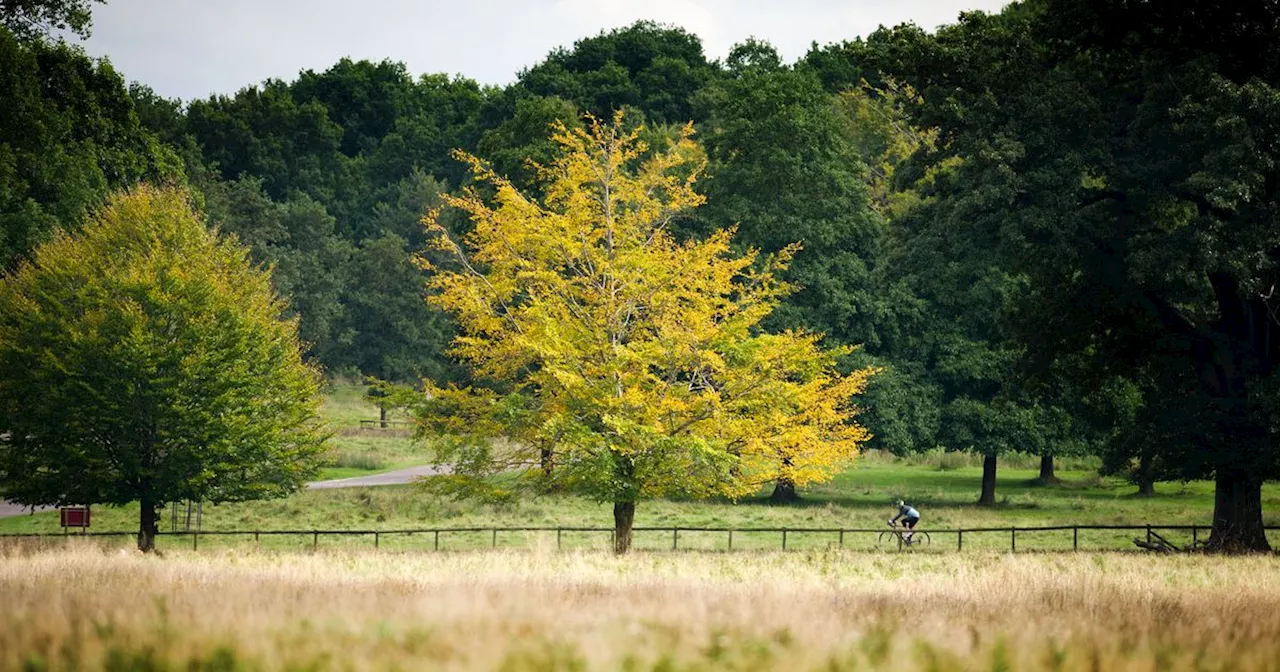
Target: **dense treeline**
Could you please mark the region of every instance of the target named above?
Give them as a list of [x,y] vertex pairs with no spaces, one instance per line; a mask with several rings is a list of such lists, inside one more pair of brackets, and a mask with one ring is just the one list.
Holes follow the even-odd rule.
[[[682,237],[737,226],[737,244],[773,253],[796,241],[804,244],[785,278],[801,287],[765,326],[815,328],[832,343],[863,345],[845,366],[883,366],[866,393],[862,420],[874,434],[872,445],[893,451],[970,450],[986,455],[982,503],[993,503],[997,456],[1013,450],[1045,455],[1043,479],[1052,480],[1052,455],[1099,450],[1109,471],[1130,475],[1145,493],[1159,479],[1215,477],[1219,488],[1214,544],[1261,548],[1259,483],[1280,471],[1274,440],[1276,317],[1276,142],[1280,107],[1276,65],[1278,12],[1268,3],[1203,2],[1183,11],[1163,3],[1108,0],[1024,0],[995,15],[971,13],[931,35],[909,24],[814,50],[790,65],[767,43],[747,40],[720,61],[708,59],[698,38],[678,28],[642,22],[557,49],[502,89],[441,75],[411,76],[400,63],[342,60],[329,69],[188,103],[164,99],[68,46],[7,29],[0,35],[0,91],[7,112],[0,124],[0,262],[10,268],[59,225],[72,227],[112,189],[141,180],[187,182],[210,221],[249,244],[257,261],[274,266],[276,287],[290,298],[311,356],[331,372],[405,381],[463,376],[445,352],[455,327],[424,300],[422,215],[471,179],[451,149],[476,153],[530,194],[541,188],[535,166],[553,152],[546,129],[623,109],[657,147],[692,120],[706,156],[705,207],[675,226]],[[445,226],[461,227],[463,219],[445,213]]]

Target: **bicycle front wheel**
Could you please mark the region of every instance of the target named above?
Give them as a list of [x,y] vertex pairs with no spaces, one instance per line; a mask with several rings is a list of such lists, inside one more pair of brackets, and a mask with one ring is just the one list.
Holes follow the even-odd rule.
[[877,542],[878,546],[885,549],[894,549],[902,546],[900,533],[895,530],[886,530],[879,534]]

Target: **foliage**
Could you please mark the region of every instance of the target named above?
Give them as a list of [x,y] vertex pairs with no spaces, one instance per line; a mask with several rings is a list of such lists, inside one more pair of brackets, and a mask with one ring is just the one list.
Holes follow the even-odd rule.
[[716,75],[716,66],[706,60],[699,38],[681,29],[646,21],[640,21],[632,25],[578,41],[572,50],[556,49],[542,62],[521,73],[517,88],[542,97],[554,96],[575,103],[580,109],[606,119],[625,108],[634,108],[654,123],[678,124],[701,120],[694,105],[695,94]]
[[721,83],[707,142],[711,179],[706,190],[709,204],[703,214],[710,231],[738,226],[741,242],[773,254],[798,241],[804,245],[783,277],[798,288],[769,320],[776,327],[818,330],[836,343],[867,343],[869,347],[879,346],[875,327],[888,307],[870,279],[884,222],[869,207],[865,182],[866,167],[844,133],[845,122],[835,103],[809,71],[784,68],[771,46],[750,41],[736,47],[729,57],[728,77]]
[[[0,117],[0,272],[10,269],[60,228],[75,228],[86,213],[101,202],[111,190],[129,186],[142,179],[162,180],[179,179],[183,173],[177,154],[142,127],[122,77],[107,62],[92,60],[76,47],[42,40],[24,41],[8,29],[0,28],[0,93],[5,112]],[[30,7],[44,7],[45,3],[31,3]]]
[[0,426],[7,428],[0,446],[0,469],[7,498],[33,505],[143,502],[139,547],[148,551],[154,534],[154,508],[174,500],[232,501],[277,496],[293,491],[313,475],[324,440],[316,417],[320,381],[317,372],[303,364],[294,322],[283,319],[284,305],[271,290],[267,274],[251,266],[246,249],[207,230],[180,191],[142,187],[114,196],[78,235],[61,233],[0,284]]
[[885,70],[913,85],[925,100],[914,112],[918,122],[939,126],[943,158],[960,156],[958,201],[980,194],[987,221],[981,225],[1002,268],[1025,277],[1027,286],[1014,303],[1013,325],[1030,371],[1043,380],[1066,365],[1086,387],[1120,376],[1149,389],[1141,399],[1159,402],[1134,416],[1180,433],[1161,450],[1184,469],[1219,479],[1213,547],[1246,551],[1268,547],[1261,526],[1260,482],[1280,472],[1273,434],[1273,368],[1280,355],[1272,295],[1276,272],[1276,162],[1270,136],[1280,117],[1277,70],[1272,60],[1244,58],[1244,47],[1265,53],[1280,40],[1274,6],[1258,4],[1213,9],[1147,2],[1121,3],[1046,0],[1013,5],[1000,15],[966,14],[959,23],[930,37],[908,26],[878,36]]
[[[673,218],[703,201],[692,188],[699,169],[689,127],[668,150],[648,155],[636,132],[623,132],[619,114],[612,126],[593,121],[589,131],[560,128],[554,137],[564,150],[549,167],[546,203],[532,202],[476,159],[464,155],[479,179],[494,185],[496,207],[489,207],[474,190],[448,203],[467,212],[475,226],[460,247],[437,224],[438,244],[457,253],[458,270],[441,270],[433,277],[434,301],[456,314],[461,331],[453,350],[488,387],[456,388],[429,386],[422,419],[430,431],[460,439],[447,454],[461,474],[481,475],[544,461],[542,471],[529,470],[539,486],[565,487],[617,505],[669,494],[741,496],[782,475],[798,484],[826,479],[853,456],[868,434],[851,420],[851,402],[874,370],[862,369],[844,377],[835,372],[836,359],[850,349],[821,350],[816,336],[797,331],[760,333],[758,327],[789,289],[774,277],[798,248],[786,246],[771,263],[757,268],[758,254],[730,255],[730,231],[678,244],[667,228]],[[499,454],[489,441],[500,436],[516,441]],[[629,536],[629,520],[618,531]]]
[[106,0],[1,0],[0,5],[0,26],[18,38],[25,41],[36,41],[51,34],[54,30],[69,30],[82,38],[87,38],[90,34],[92,3],[105,4]]

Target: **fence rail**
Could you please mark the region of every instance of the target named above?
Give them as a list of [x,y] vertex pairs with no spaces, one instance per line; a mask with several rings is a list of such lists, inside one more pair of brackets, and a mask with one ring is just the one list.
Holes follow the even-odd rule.
[[360,429],[399,429],[408,430],[414,428],[415,423],[411,421],[399,420],[394,420],[360,419],[359,423]]
[[[320,537],[371,537],[374,548],[380,548],[383,537],[431,535],[433,550],[440,550],[442,535],[447,542],[449,535],[489,533],[492,548],[497,548],[499,533],[556,533],[556,548],[563,548],[564,533],[596,533],[613,535],[615,528],[594,526],[521,526],[499,527],[455,527],[387,529],[201,530],[159,532],[157,537],[191,537],[192,549],[199,549],[200,537],[253,537],[256,544],[264,537],[294,536],[311,537],[311,548],[318,547]],[[965,535],[992,534],[1008,534],[1010,552],[1018,552],[1018,535],[1048,532],[1072,532],[1071,551],[1080,551],[1080,531],[1124,531],[1144,533],[1148,545],[1155,538],[1162,540],[1161,532],[1190,532],[1192,547],[1200,541],[1200,533],[1212,529],[1206,525],[1123,524],[1024,526],[935,529],[919,528],[916,533],[945,538],[955,535],[955,550],[963,552]],[[680,550],[680,533],[727,533],[727,550],[734,551],[734,534],[778,534],[781,550],[788,550],[788,535],[832,535],[835,541],[828,546],[846,548],[846,536],[892,534],[899,541],[893,546],[902,549],[900,529],[819,527],[637,526],[632,528],[633,533],[670,533],[672,550]],[[85,537],[122,537],[135,535],[137,531],[55,532],[53,533],[0,533],[0,539],[13,538],[55,539]],[[1280,531],[1280,526],[1263,526],[1266,532]],[[1116,550],[1112,547],[1099,548],[1095,546],[1084,550]],[[952,548],[940,542],[933,549]]]

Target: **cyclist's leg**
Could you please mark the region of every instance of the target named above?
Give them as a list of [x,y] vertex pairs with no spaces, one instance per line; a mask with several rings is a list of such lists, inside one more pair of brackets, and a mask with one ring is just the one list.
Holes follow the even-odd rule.
[[918,522],[919,518],[908,518],[903,521],[904,528],[905,526],[908,530],[904,536],[904,540],[906,543],[910,543],[914,533],[914,528]]

